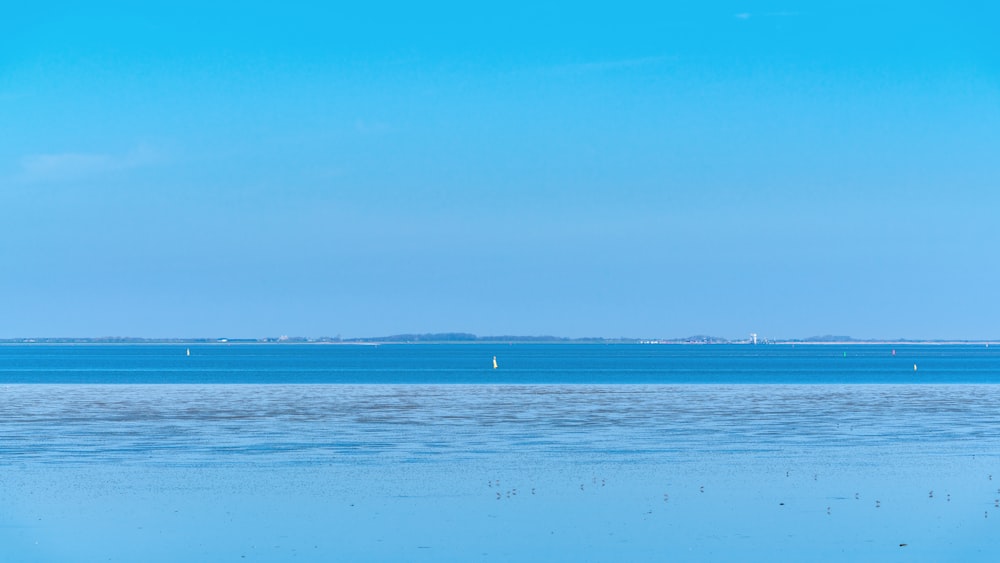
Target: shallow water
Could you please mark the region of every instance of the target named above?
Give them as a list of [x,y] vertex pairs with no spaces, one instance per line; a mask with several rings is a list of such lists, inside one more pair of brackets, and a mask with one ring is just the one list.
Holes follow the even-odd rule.
[[903,386],[881,385],[478,386],[444,385],[8,385],[1,388],[0,541],[19,561],[180,560],[385,560],[550,559],[606,561],[620,559],[723,560],[840,559],[846,556],[871,560],[995,559],[1000,512],[999,387],[984,385]]
[[[985,384],[777,384],[453,384],[299,384],[280,380],[294,363],[288,356],[260,360],[267,384],[121,383],[134,376],[122,364],[156,366],[147,354],[164,348],[101,350],[97,347],[50,360],[7,356],[0,365],[46,379],[64,369],[123,369],[102,373],[119,383],[7,383],[0,388],[0,561],[309,561],[456,560],[686,561],[725,560],[996,561],[1000,553],[994,542],[1000,530],[1000,386]],[[646,361],[660,378],[681,362],[694,367],[719,361],[699,348],[692,357],[602,359],[605,375]],[[460,360],[433,351],[401,362],[434,365],[481,357],[483,350],[466,347]],[[959,354],[939,357],[942,372],[961,374],[963,365],[982,371],[982,356],[968,362]],[[772,375],[789,363],[814,365],[844,360],[834,355],[774,360]],[[223,354],[213,361],[252,369],[253,355],[232,361]],[[516,361],[550,362],[535,347]],[[198,372],[185,366],[185,379]]]

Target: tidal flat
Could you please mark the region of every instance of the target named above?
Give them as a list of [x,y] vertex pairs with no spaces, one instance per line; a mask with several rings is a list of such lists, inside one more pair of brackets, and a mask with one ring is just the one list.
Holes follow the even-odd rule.
[[1000,529],[1000,388],[990,385],[278,385],[10,384],[0,387],[0,543],[14,561],[143,561],[614,560],[727,560],[994,561],[1000,552],[993,541]]

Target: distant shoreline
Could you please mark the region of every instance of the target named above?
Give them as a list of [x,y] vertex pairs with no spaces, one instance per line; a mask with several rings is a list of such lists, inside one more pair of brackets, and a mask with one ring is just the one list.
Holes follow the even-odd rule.
[[484,337],[465,335],[461,338],[435,338],[442,335],[428,334],[345,339],[335,338],[286,337],[251,339],[207,338],[174,339],[170,338],[103,337],[89,338],[14,338],[0,339],[0,346],[9,345],[289,345],[352,345],[371,346],[385,344],[401,344],[414,345],[429,344],[468,345],[501,344],[575,344],[701,346],[724,345],[759,346],[839,346],[850,345],[867,346],[888,345],[901,346],[924,345],[968,345],[987,346],[1000,344],[1000,340],[864,340],[844,339],[828,340],[821,337],[800,340],[790,339],[759,340],[756,344],[749,340],[730,340],[712,337],[699,337],[671,339],[593,338],[534,337],[516,336]]

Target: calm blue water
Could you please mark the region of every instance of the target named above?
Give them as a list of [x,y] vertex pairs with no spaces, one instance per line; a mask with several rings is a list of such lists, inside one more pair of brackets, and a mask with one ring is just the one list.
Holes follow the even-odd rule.
[[[191,357],[185,356],[186,346],[140,345],[0,346],[0,383],[418,383],[422,384],[477,383],[546,384],[815,383],[1000,383],[1000,347],[939,345],[769,346],[586,345],[566,344],[467,344],[459,345],[213,345],[191,346]],[[492,357],[497,356],[501,369],[492,370]]]
[[1000,394],[998,353],[984,347],[936,346],[882,346],[592,346],[588,345],[248,346],[181,347],[157,346],[0,346],[0,561],[553,561],[997,561],[1000,554]]

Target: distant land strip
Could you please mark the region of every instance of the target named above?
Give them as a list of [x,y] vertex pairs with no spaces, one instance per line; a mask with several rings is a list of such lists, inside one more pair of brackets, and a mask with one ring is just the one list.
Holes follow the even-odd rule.
[[768,339],[764,338],[728,339],[720,337],[697,335],[681,338],[625,338],[588,337],[576,338],[553,336],[517,336],[513,335],[487,336],[456,332],[452,333],[411,333],[386,336],[348,338],[287,336],[252,338],[153,338],[112,336],[100,337],[45,337],[0,339],[0,344],[323,344],[385,344],[394,343],[421,344],[506,343],[558,343],[649,344],[685,344],[700,345],[723,344],[897,344],[991,344],[1000,340],[978,339],[856,339],[849,336],[824,335],[798,339]]

